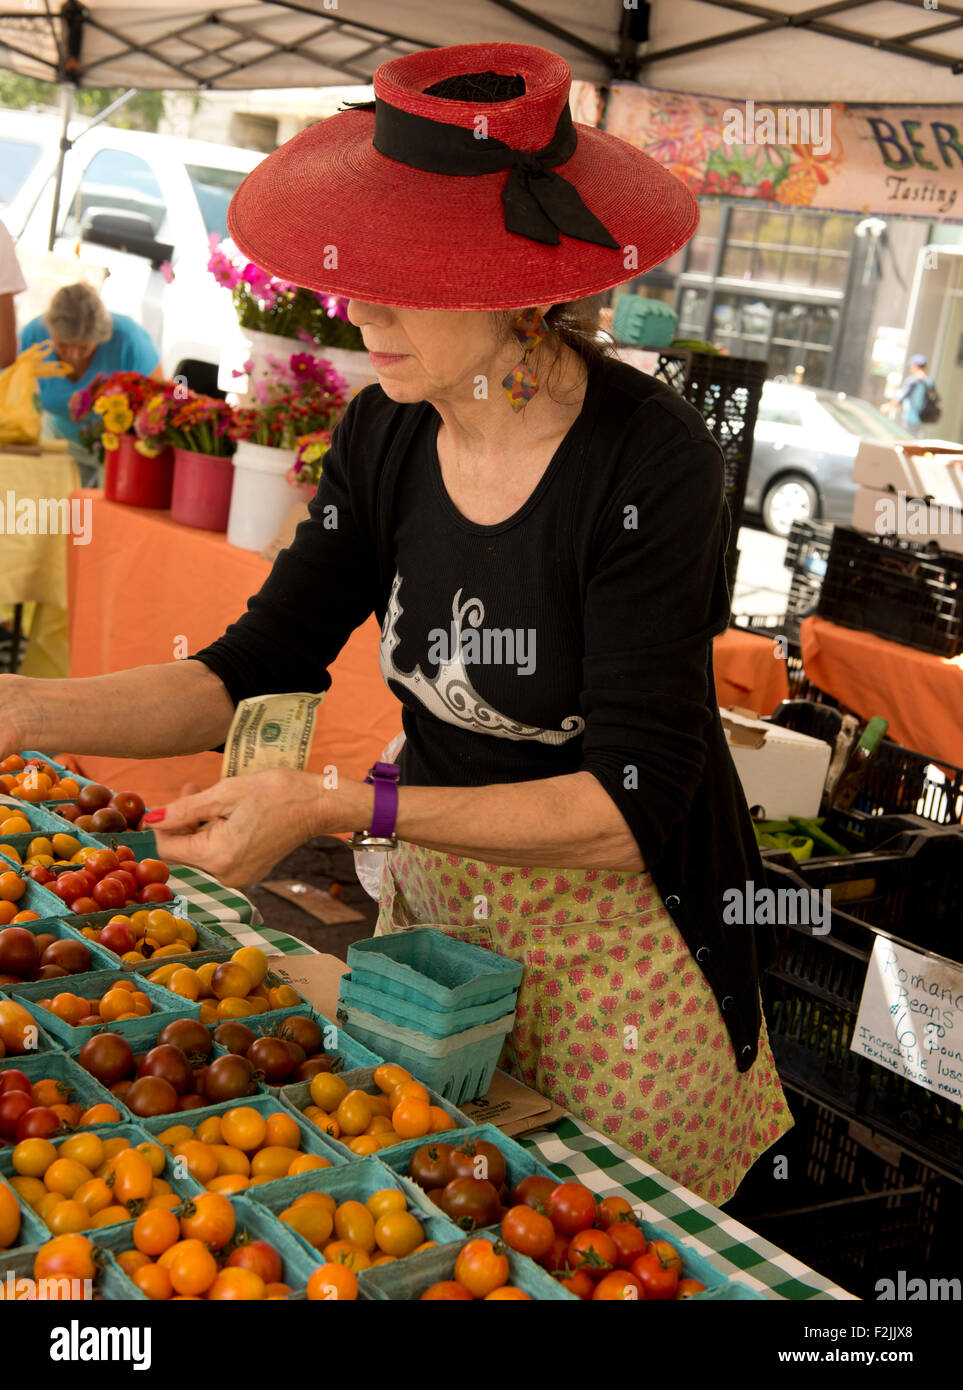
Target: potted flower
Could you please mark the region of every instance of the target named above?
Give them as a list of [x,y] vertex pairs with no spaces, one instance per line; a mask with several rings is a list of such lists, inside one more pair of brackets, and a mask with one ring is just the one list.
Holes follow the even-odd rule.
[[364,348],[361,333],[347,318],[346,300],[290,284],[239,257],[230,241],[220,241],[216,233],[211,235],[208,268],[218,283],[231,291],[234,308],[248,349],[248,361],[231,375],[236,378],[248,376],[247,394],[251,393],[258,380],[270,375],[266,358],[271,354],[283,356],[291,351],[292,340],[328,349],[327,355],[354,387],[376,380]]
[[78,425],[81,444],[104,463],[104,486],[106,499],[129,505],[163,509],[170,505],[173,474],[173,457],[171,449],[160,442],[140,438],[134,430],[135,419],[147,400],[153,396],[170,397],[177,389],[173,383],[158,383],[135,371],[97,375],[89,385],[72,396],[69,407],[71,418]]
[[135,428],[139,437],[155,446],[166,445],[173,449],[174,471],[171,505],[172,520],[184,525],[216,531],[226,531],[233,481],[233,468],[231,459],[236,445],[232,436],[233,410],[226,402],[190,392],[182,393],[180,398],[159,394],[148,400],[136,417]]
[[347,403],[345,383],[326,361],[301,352],[284,360],[271,357],[269,365],[273,375],[270,380],[261,380],[255,387],[256,406],[236,409],[231,432],[238,445],[233,459],[235,475],[227,535],[230,544],[260,552],[276,534],[298,493],[293,494],[289,479],[297,465],[299,441],[324,430],[329,434]]

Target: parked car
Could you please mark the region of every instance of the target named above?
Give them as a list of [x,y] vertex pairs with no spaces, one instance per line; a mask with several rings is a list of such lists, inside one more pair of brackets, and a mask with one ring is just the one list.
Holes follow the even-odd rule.
[[[71,123],[69,137],[81,136],[66,156],[54,253],[104,267],[108,272],[102,293],[107,308],[132,316],[152,334],[167,375],[184,374],[192,386],[205,391],[216,387],[218,361],[225,344],[237,339],[237,325],[230,298],[206,270],[210,234],[226,235],[226,209],[237,186],[264,154],[211,143],[102,126],[84,132],[85,121]],[[19,326],[44,308],[37,295],[30,296],[30,261],[47,253],[61,121],[52,116],[3,109],[0,113],[0,212],[17,245],[29,287],[17,305]],[[161,268],[168,261],[174,278],[169,282]]]
[[892,441],[907,438],[905,429],[866,401],[843,393],[786,383],[766,382],[763,388],[753,439],[753,449],[744,507],[747,512],[760,513],[769,532],[787,537],[794,520],[815,518],[843,522],[850,521],[856,486],[852,478],[853,462],[861,440]]

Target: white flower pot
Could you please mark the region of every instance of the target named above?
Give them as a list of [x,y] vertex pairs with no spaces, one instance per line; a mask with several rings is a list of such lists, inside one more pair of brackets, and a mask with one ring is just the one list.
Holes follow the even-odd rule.
[[372,366],[367,351],[343,349],[331,347],[319,346],[311,349],[315,356],[329,361],[336,371],[340,373],[348,383],[348,396],[354,395],[355,390],[378,380],[377,375]]
[[289,483],[285,476],[296,460],[296,450],[287,450],[260,445],[247,441],[240,441],[233,457],[234,479],[227,533],[227,542],[237,547],[260,552],[277,534],[292,504],[299,499],[300,490]]

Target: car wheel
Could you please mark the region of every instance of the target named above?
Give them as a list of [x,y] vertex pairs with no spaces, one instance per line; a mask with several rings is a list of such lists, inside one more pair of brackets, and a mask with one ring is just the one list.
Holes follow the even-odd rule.
[[781,537],[788,537],[794,521],[814,519],[818,515],[819,503],[817,491],[810,481],[799,474],[785,476],[778,480],[765,494],[762,507],[762,516],[767,529],[772,533]]

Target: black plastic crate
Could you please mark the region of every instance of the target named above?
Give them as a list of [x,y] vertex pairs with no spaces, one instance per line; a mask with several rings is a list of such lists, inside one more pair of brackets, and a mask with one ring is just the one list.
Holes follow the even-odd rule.
[[963,557],[896,537],[867,535],[848,528],[835,528],[818,606],[819,617],[940,656],[954,657],[963,652]]
[[[770,1039],[779,1074],[790,1085],[888,1136],[904,1151],[963,1182],[963,1108],[850,1050],[867,967],[879,929],[834,907],[828,935],[814,935],[806,928],[787,924],[778,928],[779,944],[775,960],[763,977],[763,998]],[[805,881],[795,872],[767,859],[766,874],[769,887],[800,887]],[[892,935],[902,945],[910,943]]]
[[816,614],[818,610],[822,589],[822,581],[804,573],[794,573],[791,580],[784,623],[787,636],[798,645],[800,641],[802,622],[807,618]]
[[[963,769],[884,739],[875,757],[867,766],[862,786],[853,809],[872,815],[899,813],[915,814],[937,824],[951,825],[963,823]],[[809,698],[793,698],[782,703],[769,717],[772,723],[832,742],[839,727],[839,712],[828,713],[829,705]]]
[[877,1281],[888,1278],[898,1285],[901,1270],[906,1278],[958,1278],[958,1247],[963,1228],[963,1188],[924,1163],[905,1154],[884,1137],[787,1087],[794,1126],[750,1171],[725,1211],[861,1299],[878,1299]]
[[783,563],[796,574],[804,575],[820,583],[826,572],[833,533],[835,528],[833,523],[809,520],[796,520],[791,527]]

